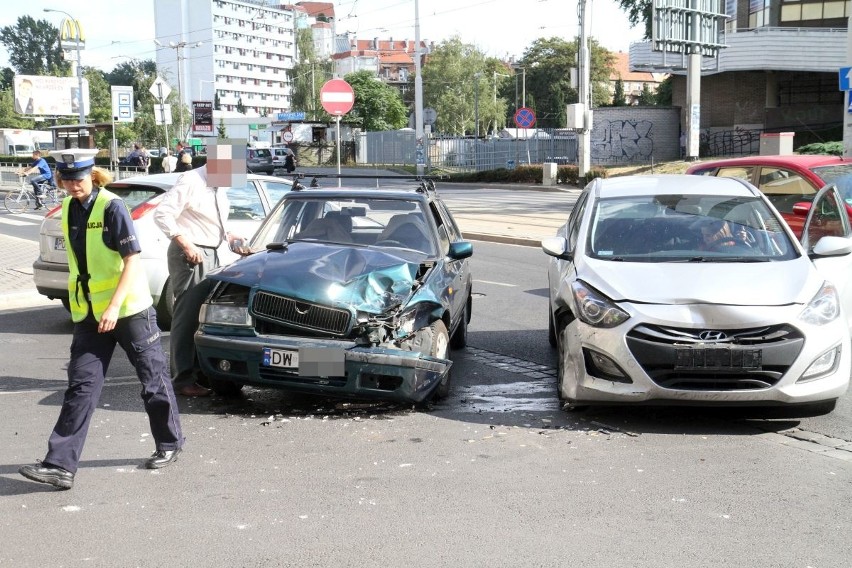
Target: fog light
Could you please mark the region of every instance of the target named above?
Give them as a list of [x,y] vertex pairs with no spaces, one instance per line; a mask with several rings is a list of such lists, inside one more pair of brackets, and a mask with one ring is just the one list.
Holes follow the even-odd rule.
[[593,376],[607,380],[624,383],[632,383],[632,381],[626,373],[609,357],[599,352],[584,348],[584,357],[587,373]]
[[231,369],[231,365],[230,361],[224,359],[219,361],[218,366],[219,370],[223,371],[224,372],[229,372]]
[[838,346],[817,357],[803,374],[796,382],[799,383],[810,381],[820,378],[825,375],[832,373],[836,368],[839,361],[841,348]]

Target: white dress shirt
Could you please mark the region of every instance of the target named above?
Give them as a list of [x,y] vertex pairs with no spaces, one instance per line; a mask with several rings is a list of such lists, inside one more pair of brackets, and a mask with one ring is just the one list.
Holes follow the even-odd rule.
[[211,188],[207,186],[207,177],[206,166],[183,173],[178,179],[174,187],[167,191],[154,213],[154,221],[170,240],[181,235],[198,246],[217,248],[226,238],[226,225],[230,207],[225,188]]

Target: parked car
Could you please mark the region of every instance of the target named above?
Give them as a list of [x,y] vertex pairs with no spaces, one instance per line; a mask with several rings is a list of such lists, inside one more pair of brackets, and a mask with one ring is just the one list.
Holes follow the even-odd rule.
[[852,325],[852,242],[849,223],[837,188],[828,185],[813,200],[800,244],[760,190],[739,179],[676,175],[668,176],[630,176],[595,180],[584,188],[566,224],[541,244],[549,258],[549,340],[558,350],[558,397],[570,406],[625,403],[731,405],[811,405],[810,411],[828,412],[847,389],[852,369],[849,332]]
[[254,173],[272,175],[275,167],[273,163],[271,150],[268,148],[256,148],[248,147],[246,150],[246,160],[247,172]]
[[[293,151],[288,148],[289,147],[272,146],[270,150],[272,154],[273,165],[274,169],[285,169],[285,163],[287,154]],[[294,158],[294,166],[295,164],[295,156]]]
[[465,347],[472,303],[472,279],[468,259],[472,253],[472,244],[464,240],[451,214],[429,181],[416,187],[392,189],[372,188],[309,189],[289,192],[262,225],[250,243],[253,254],[209,275],[217,283],[199,315],[200,327],[196,339],[199,361],[213,388],[221,394],[237,393],[245,383],[300,392],[417,403],[448,395],[450,381],[450,349]]
[[746,180],[766,194],[796,235],[800,236],[809,205],[820,188],[830,183],[836,184],[844,201],[847,213],[852,220],[852,159],[826,155],[794,155],[774,156],[752,156],[739,158],[707,161],[691,166],[686,173],[722,177],[733,177]]
[[[153,221],[153,213],[165,191],[172,187],[181,173],[136,176],[116,181],[107,185],[108,189],[122,198],[130,209],[142,248],[141,256],[157,311],[159,325],[164,329],[170,328],[173,305],[173,297],[168,276],[166,253],[169,241]],[[37,291],[51,299],[60,299],[65,307],[69,308],[67,283],[69,272],[61,223],[61,206],[48,212],[41,225],[39,242],[40,248],[39,258],[33,263],[33,276]],[[279,178],[249,174],[246,186],[229,188],[227,193],[231,204],[229,223],[234,232],[250,237],[273,207],[291,188],[291,181]],[[224,245],[220,251],[220,258],[228,262],[238,257]]]

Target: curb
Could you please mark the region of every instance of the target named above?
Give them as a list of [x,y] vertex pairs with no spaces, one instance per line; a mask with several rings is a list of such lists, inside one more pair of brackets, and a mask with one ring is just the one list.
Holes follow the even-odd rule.
[[9,293],[0,295],[0,311],[22,309],[35,307],[60,305],[51,300],[34,290],[29,291]]

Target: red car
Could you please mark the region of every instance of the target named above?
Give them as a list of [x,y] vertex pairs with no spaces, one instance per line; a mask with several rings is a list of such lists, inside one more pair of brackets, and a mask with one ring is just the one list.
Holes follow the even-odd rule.
[[687,170],[689,174],[739,178],[747,181],[762,191],[779,211],[797,237],[801,237],[804,222],[815,195],[821,187],[833,183],[837,186],[840,196],[845,203],[847,213],[852,221],[852,159],[826,155],[787,155],[783,156],[756,156],[708,161],[693,165]]

